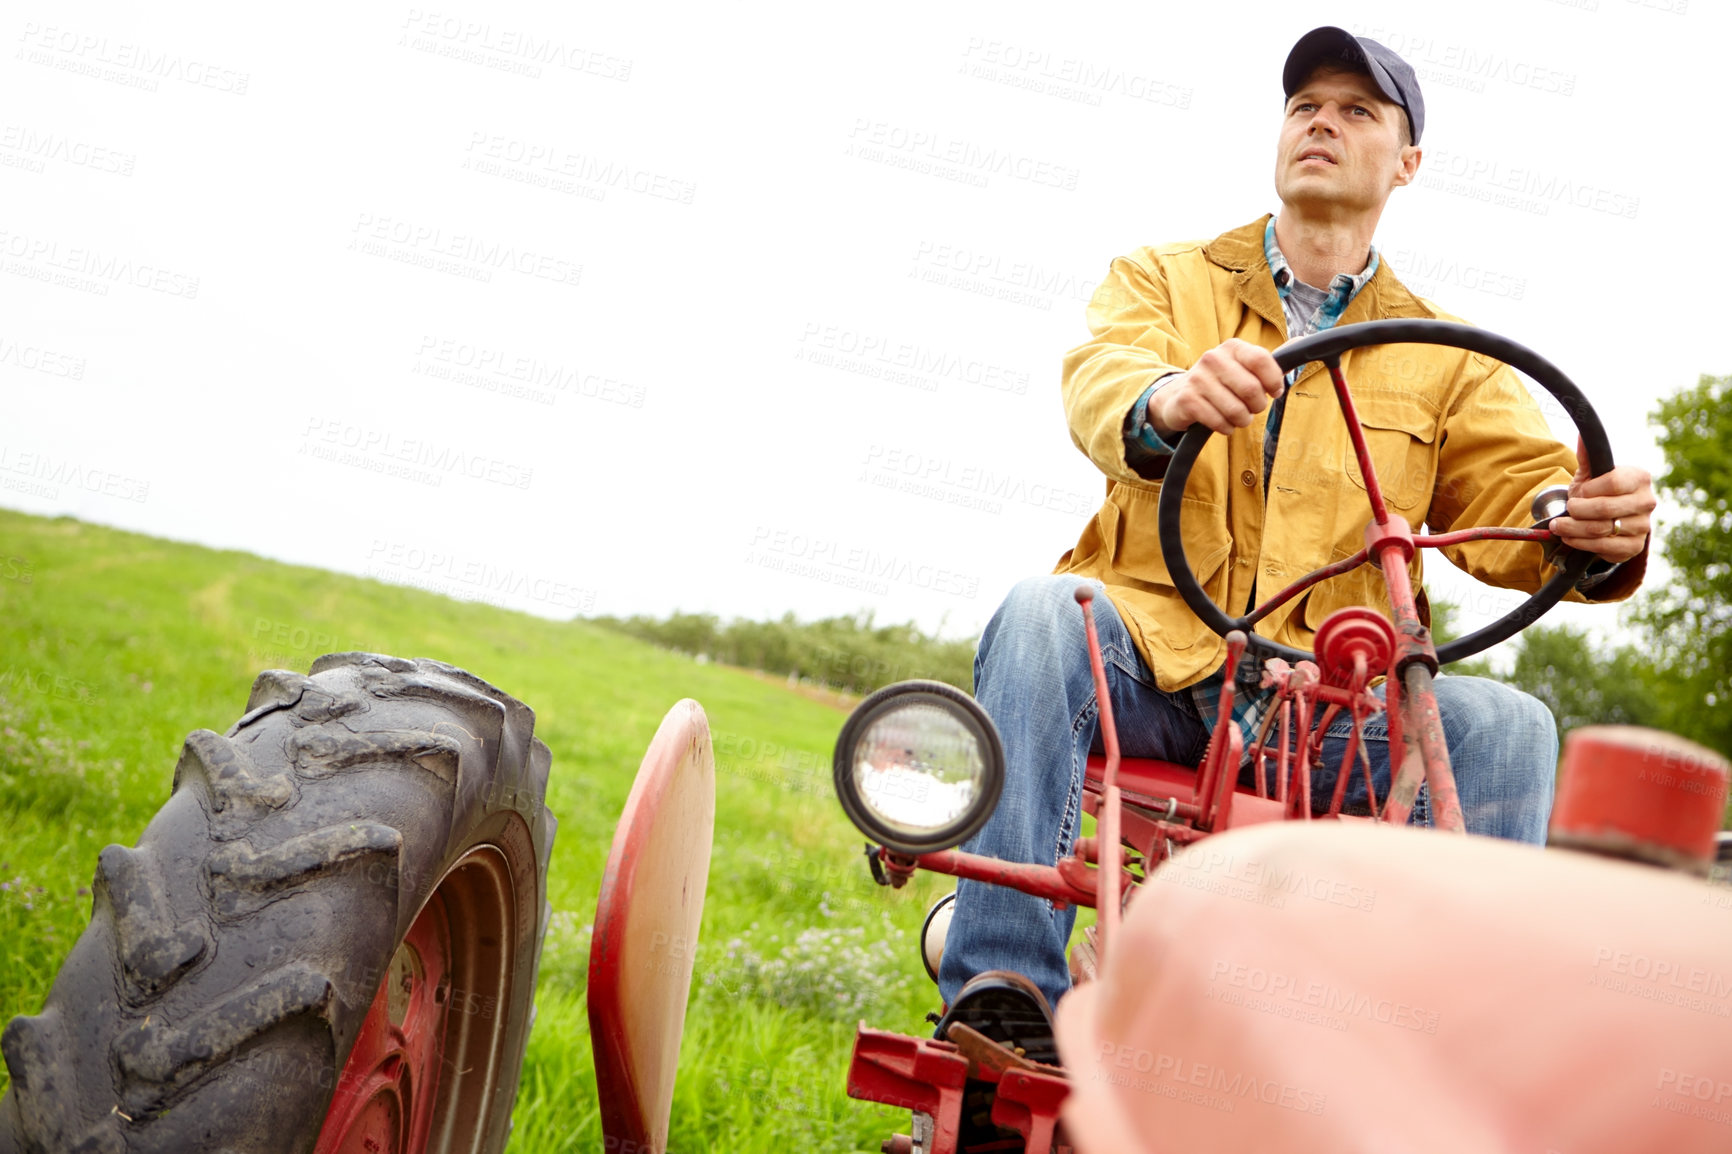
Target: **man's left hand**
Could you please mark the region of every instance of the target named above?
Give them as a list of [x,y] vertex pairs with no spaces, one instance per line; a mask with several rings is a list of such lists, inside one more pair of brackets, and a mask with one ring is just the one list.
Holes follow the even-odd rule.
[[1600,476],[1588,477],[1585,447],[1578,437],[1578,469],[1570,484],[1567,512],[1551,521],[1552,532],[1568,547],[1587,552],[1617,564],[1641,553],[1651,527],[1651,515],[1657,503],[1648,471],[1630,466],[1617,467]]

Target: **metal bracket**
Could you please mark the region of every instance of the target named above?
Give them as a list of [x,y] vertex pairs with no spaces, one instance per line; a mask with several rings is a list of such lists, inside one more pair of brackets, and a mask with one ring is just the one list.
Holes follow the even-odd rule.
[[879,886],[887,887],[891,884],[883,869],[881,858],[881,851],[879,846],[867,840],[864,844],[864,853],[867,858],[874,882]]

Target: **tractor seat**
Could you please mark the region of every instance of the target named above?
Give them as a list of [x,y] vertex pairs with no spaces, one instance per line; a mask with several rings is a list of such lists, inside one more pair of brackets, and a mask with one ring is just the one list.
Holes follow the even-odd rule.
[[[1198,768],[1149,758],[1120,758],[1118,785],[1126,800],[1146,808],[1160,808],[1166,805],[1167,799],[1176,797],[1182,804],[1194,802]],[[1085,777],[1085,790],[1099,794],[1104,790],[1105,757],[1091,754],[1087,762]]]
[[[1182,803],[1195,803],[1198,769],[1155,759],[1121,757],[1117,783],[1124,801],[1143,810],[1164,810],[1171,797]],[[1284,803],[1263,796],[1241,784],[1235,784],[1232,807],[1220,828],[1284,821],[1287,815]],[[1104,788],[1105,757],[1091,755],[1086,765],[1084,806],[1087,813],[1095,813]]]

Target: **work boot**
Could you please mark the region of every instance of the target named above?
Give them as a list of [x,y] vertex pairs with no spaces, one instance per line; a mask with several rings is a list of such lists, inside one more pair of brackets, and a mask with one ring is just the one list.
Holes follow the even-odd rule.
[[1052,1011],[1044,995],[1034,983],[1019,973],[999,970],[982,972],[965,983],[954,1002],[940,1019],[934,1037],[947,1041],[949,1027],[954,1021],[963,1023],[1028,1060],[1058,1066]]

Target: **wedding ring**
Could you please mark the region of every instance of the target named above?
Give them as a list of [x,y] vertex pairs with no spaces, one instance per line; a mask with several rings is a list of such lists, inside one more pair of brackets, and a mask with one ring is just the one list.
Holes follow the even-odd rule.
[[1623,536],[1623,531],[1621,525],[1621,519],[1615,517],[1612,524],[1613,526],[1613,536]]

